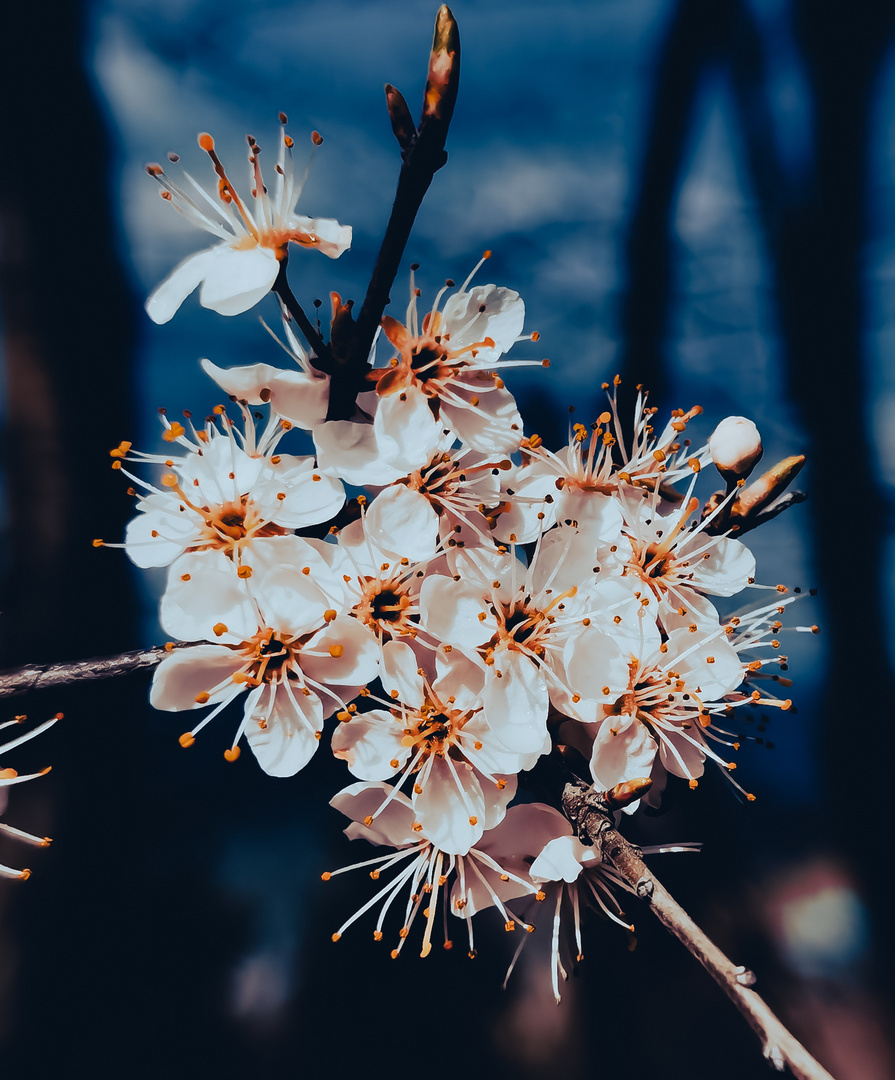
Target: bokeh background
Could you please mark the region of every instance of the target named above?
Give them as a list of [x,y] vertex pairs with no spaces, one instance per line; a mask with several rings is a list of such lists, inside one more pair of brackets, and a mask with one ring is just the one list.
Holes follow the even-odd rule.
[[[614,374],[649,387],[660,409],[704,405],[694,438],[730,412],[755,418],[770,462],[804,452],[811,462],[799,481],[811,499],[752,536],[761,581],[820,590],[790,620],[821,624],[822,634],[786,637],[796,709],[754,726],[738,767],[758,801],[744,805],[718,776],[634,830],[642,842],[702,841],[702,854],[664,858],[656,871],[726,952],[759,973],[758,989],[839,1080],[878,1080],[895,1075],[890,1018],[895,947],[888,889],[888,813],[892,740],[892,488],[895,472],[895,49],[895,8],[878,0],[515,0],[456,0],[464,59],[447,165],[435,178],[406,252],[427,297],[449,276],[460,281],[488,247],[487,278],[520,291],[541,341],[518,352],[551,358],[552,370],[510,373],[528,426],[554,445],[565,439],[570,404],[583,421],[602,410],[600,383]],[[27,854],[36,873],[28,883],[0,882],[0,1067],[31,1079],[85,1072],[95,1077],[357,1075],[421,1069],[431,1076],[649,1075],[736,1080],[767,1075],[755,1037],[694,961],[632,902],[637,939],[595,922],[560,1009],[551,1000],[545,941],[533,936],[506,991],[499,989],[513,945],[498,926],[471,964],[461,952],[391,962],[362,923],[333,946],[329,935],[365,896],[363,881],[319,882],[320,871],[358,859],[325,801],[350,777],[323,754],[291,781],[264,777],[249,754],[227,765],[217,724],[187,754],[177,746],[178,720],[148,709],[146,673],[98,687],[45,692],[6,708],[39,719],[62,709],[65,722],[15,755],[19,771],[54,763],[50,776],[14,791],[11,821],[57,839],[50,850]],[[436,5],[428,0],[297,2],[214,0],[72,0],[10,7],[0,78],[5,160],[0,182],[2,665],[80,658],[159,643],[152,589],[118,551],[92,549],[93,537],[119,538],[132,506],[107,454],[121,439],[158,448],[157,407],[206,413],[220,396],[197,365],[283,361],[253,312],[227,320],[189,300],[170,324],[156,328],[141,311],[147,291],[204,240],[161,202],[141,166],[176,150],[194,176],[211,178],[195,134],[210,130],[226,163],[241,161],[248,131],[273,153],[279,109],[288,112],[300,162],[312,128],[324,133],[300,209],[354,225],[354,246],[340,261],[294,257],[289,276],[304,306],[333,290],[361,300],[387,218],[400,162],[381,93],[388,80],[419,110]],[[21,865],[22,854],[1,843],[0,861]],[[403,308],[406,266],[391,294]]]

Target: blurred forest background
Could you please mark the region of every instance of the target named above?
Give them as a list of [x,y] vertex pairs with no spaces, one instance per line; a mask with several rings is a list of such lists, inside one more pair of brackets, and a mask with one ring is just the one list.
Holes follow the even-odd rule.
[[[643,842],[702,841],[702,854],[653,860],[658,874],[731,958],[758,971],[758,989],[838,1080],[878,1080],[895,1075],[891,1030],[895,941],[884,850],[893,738],[892,501],[895,466],[895,6],[875,0],[456,0],[464,60],[447,166],[436,176],[406,253],[428,298],[447,276],[460,281],[488,247],[487,279],[520,291],[552,370],[510,373],[528,427],[554,446],[565,439],[570,403],[585,423],[603,408],[599,384],[616,373],[650,388],[660,409],[704,405],[694,438],[731,412],[755,418],[765,438],[765,463],[806,452],[808,501],[752,536],[761,581],[819,588],[790,620],[821,624],[822,636],[785,637],[796,705],[742,749],[739,775],[759,798],[743,805],[719,775],[631,832]],[[460,951],[391,962],[362,922],[335,947],[329,934],[359,904],[364,881],[319,882],[320,871],[358,859],[326,801],[350,777],[323,754],[293,780],[268,779],[250,756],[226,764],[220,722],[184,754],[178,720],[148,708],[148,673],[103,686],[41,693],[4,710],[66,719],[15,756],[20,771],[54,763],[51,776],[13,791],[13,822],[57,841],[32,858],[29,883],[0,882],[0,1063],[31,1079],[88,1071],[93,1077],[254,1076],[421,1067],[432,1080],[456,1074],[589,1077],[636,1075],[738,1080],[767,1075],[754,1035],[694,961],[631,901],[637,944],[612,925],[588,926],[583,961],[557,1009],[550,997],[546,933],[533,936],[506,992],[499,989],[513,944],[496,924],[471,964]],[[355,245],[340,261],[294,257],[289,277],[304,306],[333,289],[361,300],[391,205],[399,164],[381,88],[392,81],[418,113],[436,7],[435,1],[72,0],[9,6],[0,81],[6,165],[0,174],[0,329],[2,333],[0,665],[80,658],[161,642],[150,590],[121,552],[92,549],[93,537],[120,538],[133,506],[107,455],[121,439],[159,448],[156,406],[204,415],[220,397],[196,363],[284,362],[253,312],[227,320],[189,300],[170,325],[156,328],[141,311],[144,297],[177,261],[207,242],[161,202],[141,166],[175,150],[198,179],[211,179],[195,135],[207,130],[238,177],[248,131],[273,153],[279,109],[288,113],[300,160],[312,128],[324,134],[299,210],[353,224]],[[403,309],[406,266],[391,295]],[[0,845],[0,863],[23,857]],[[258,310],[275,321],[273,299]]]

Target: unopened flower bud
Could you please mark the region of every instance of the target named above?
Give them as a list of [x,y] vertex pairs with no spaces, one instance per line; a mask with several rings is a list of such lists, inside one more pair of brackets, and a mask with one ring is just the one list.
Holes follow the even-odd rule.
[[747,476],[762,456],[763,449],[759,432],[755,424],[750,420],[741,416],[728,416],[717,426],[709,441],[709,448],[713,462],[723,475],[731,475],[738,478]]

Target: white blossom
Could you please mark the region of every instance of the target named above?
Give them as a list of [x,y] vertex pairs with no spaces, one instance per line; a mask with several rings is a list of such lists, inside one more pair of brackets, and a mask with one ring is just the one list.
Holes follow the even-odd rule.
[[[324,881],[351,870],[370,867],[369,876],[377,882],[383,873],[395,869],[395,874],[378,892],[342,924],[331,938],[337,942],[349,927],[370,909],[381,905],[373,937],[382,941],[385,917],[391,905],[403,891],[407,896],[398,943],[390,954],[395,959],[400,953],[419,912],[425,921],[421,957],[430,954],[439,899],[453,875],[454,882],[450,897],[450,910],[466,922],[469,956],[476,955],[469,900],[474,882],[482,885],[504,917],[506,931],[515,931],[517,920],[490,884],[492,878],[512,880],[526,892],[533,893],[537,890],[520,876],[505,870],[485,851],[473,846],[461,854],[449,854],[433,843],[416,816],[410,800],[399,791],[383,783],[356,783],[338,793],[329,804],[353,820],[344,833],[351,839],[363,838],[374,844],[394,849],[384,854],[322,875]],[[504,817],[504,807],[497,807],[488,827],[495,825]],[[453,943],[445,923],[444,947],[450,949]],[[530,924],[518,919],[524,929],[531,930]]]
[[400,772],[399,787],[410,781],[410,796],[415,814],[432,842],[449,854],[464,854],[481,838],[498,805],[506,806],[516,792],[515,773],[532,766],[539,754],[511,752],[496,739],[482,711],[481,672],[467,661],[463,673],[451,666],[435,679],[420,666],[420,652],[404,642],[390,641],[383,646],[381,681],[392,696],[386,707],[353,715],[333,734],[332,747],[336,756],[346,761],[353,774],[363,780],[386,780]]
[[175,712],[211,705],[215,708],[181,738],[181,745],[191,745],[197,732],[231,703],[245,694],[242,718],[227,754],[230,761],[239,755],[237,744],[243,733],[265,772],[288,777],[303,767],[316,750],[326,717],[347,705],[378,671],[378,647],[375,637],[359,621],[329,606],[337,587],[331,569],[317,545],[297,537],[272,538],[251,567],[244,563],[242,578],[229,573],[226,556],[220,551],[202,551],[190,557],[188,574],[180,576],[178,563],[174,563],[160,613],[163,628],[174,637],[211,642],[172,651],[158,666],[149,698],[156,708]]
[[211,418],[198,431],[188,419],[190,435],[183,424],[163,418],[166,441],[183,447],[188,453],[177,456],[137,453],[125,442],[111,453],[120,468],[123,461],[164,466],[160,487],[122,469],[125,474],[144,490],[137,503],[138,515],[128,524],[124,546],[129,556],[139,567],[165,566],[185,553],[215,549],[227,553],[237,568],[253,548],[266,538],[331,519],[344,504],[344,490],[338,480],[319,472],[313,458],[277,453],[278,445],[289,425],[274,418],[258,433],[250,410],[243,408],[245,431],[241,433],[220,407],[216,411],[217,427]]
[[252,137],[248,137],[252,204],[239,195],[217,155],[211,135],[199,135],[199,145],[209,156],[218,179],[216,200],[187,173],[183,175],[189,187],[177,186],[157,163],[147,166],[147,171],[162,185],[162,195],[192,224],[222,240],[221,244],[187,257],[154,291],[146,302],[146,311],[156,323],[164,323],[172,318],[186,297],[200,285],[200,304],[225,315],[236,315],[254,306],[271,289],[288,254],[289,242],[305,248],[315,248],[335,259],[351,245],[351,228],[331,219],[296,216],[294,208],[303,186],[295,181],[292,159],[293,142],[282,127],[273,194],[266,188],[259,163],[260,148]]
[[519,448],[523,425],[514,401],[497,372],[498,368],[529,363],[533,361],[504,361],[499,358],[521,339],[525,304],[516,292],[493,284],[466,289],[481,261],[459,291],[450,296],[441,310],[439,305],[449,285],[439,292],[431,309],[420,322],[417,310],[417,293],[411,278],[411,298],[405,325],[388,315],[382,319],[383,332],[397,351],[387,367],[374,369],[370,374],[380,400],[373,420],[379,436],[401,439],[414,430],[416,437],[436,437],[441,425],[450,429],[466,446],[485,454],[508,454]]

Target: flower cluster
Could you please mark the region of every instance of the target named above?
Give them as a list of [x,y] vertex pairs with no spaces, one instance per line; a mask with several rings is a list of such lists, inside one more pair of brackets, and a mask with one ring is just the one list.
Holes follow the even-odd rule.
[[[233,715],[225,757],[236,760],[243,740],[269,775],[292,776],[309,763],[330,726],[329,746],[356,780],[331,802],[353,821],[345,832],[386,849],[360,865],[388,881],[332,937],[378,904],[377,940],[395,898],[406,895],[396,957],[419,911],[424,923],[422,954],[430,952],[439,897],[467,926],[469,952],[474,954],[473,913],[497,907],[508,930],[535,927],[509,907],[528,897],[550,901],[554,919],[554,974],[564,974],[557,946],[564,897],[571,906],[578,955],[582,952],[579,912],[586,903],[623,922],[609,888],[614,875],[574,838],[567,820],[549,805],[514,802],[520,777],[559,745],[576,748],[599,791],[639,778],[647,801],[656,802],[669,781],[696,787],[708,760],[732,774],[737,712],[754,705],[788,709],[780,617],[794,598],[783,586],[756,585],[754,556],[734,534],[752,527],[748,506],[772,516],[777,480],[762,478],[762,498],[746,499],[745,479],[762,453],[752,422],[728,417],[703,447],[684,437],[699,408],[674,412],[663,428],[639,388],[630,434],[618,413],[617,380],[607,390],[607,408],[589,425],[574,423],[566,446],[551,451],[524,425],[502,373],[509,366],[548,362],[507,356],[517,345],[539,339],[523,332],[525,308],[519,294],[503,286],[473,283],[489,252],[460,286],[448,280],[424,314],[414,278],[404,321],[388,315],[352,419],[326,421],[330,381],[303,349],[284,313],[285,346],[299,370],[256,364],[224,371],[205,361],[204,368],[231,400],[199,425],[162,418],[165,454],[138,453],[125,441],[111,455],[140,493],[123,546],[137,566],[169,567],[159,620],[174,642],[156,670],[150,697],[154,707],[196,717],[179,741],[186,747],[220,713]],[[184,263],[149,300],[153,318],[170,317],[190,285],[204,275],[203,302],[226,314],[247,308],[272,286],[290,241],[338,255],[348,242],[343,226],[291,217],[294,192],[284,134],[276,196],[269,198],[258,168],[258,146],[250,139],[254,207],[235,193],[206,135],[201,138],[220,179],[224,244]],[[154,166],[169,199],[212,232],[205,203],[177,188]],[[722,617],[716,603],[750,588],[769,599]],[[704,468],[714,462],[727,488],[703,501],[695,494]],[[314,453],[299,456],[285,449],[296,427],[310,434]],[[366,491],[348,499],[344,484]],[[334,324],[345,308],[334,298]]]

